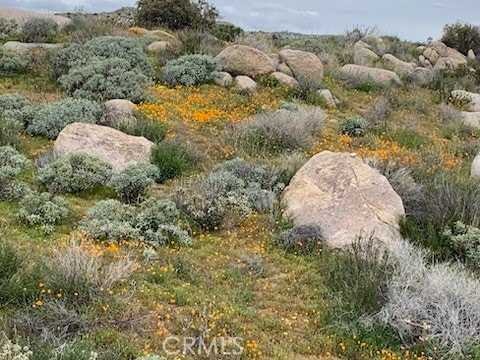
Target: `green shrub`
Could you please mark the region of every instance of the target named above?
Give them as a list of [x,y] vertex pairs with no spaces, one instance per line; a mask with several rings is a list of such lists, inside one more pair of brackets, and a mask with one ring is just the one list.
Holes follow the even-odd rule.
[[178,82],[185,85],[193,85],[205,83],[213,80],[217,76],[219,67],[216,61],[213,57],[206,55],[186,55],[174,60],[167,62],[164,71],[165,74],[174,78]]
[[300,108],[296,111],[282,110],[262,113],[254,117],[249,121],[238,128],[239,145],[249,154],[265,153],[270,154],[293,150],[308,150],[312,148],[321,133],[325,117],[324,112],[316,108]]
[[83,153],[69,153],[66,156],[59,158],[46,166],[39,169],[38,175],[36,179],[39,183],[45,185],[48,191],[53,194],[64,193],[75,193],[102,185],[105,185],[111,177],[112,170],[112,166],[99,158]]
[[8,188],[11,184],[14,179],[21,171],[25,169],[28,164],[27,158],[11,147],[7,146],[2,146],[0,149],[0,197],[3,197],[4,193]]
[[136,120],[132,121],[122,122],[116,126],[117,129],[127,134],[135,136],[141,136],[157,144],[164,140],[167,134],[169,129],[169,125],[165,122],[153,121],[147,119],[141,116],[136,115]]
[[190,1],[192,0],[140,0],[138,2],[136,22],[143,27],[150,28],[164,26],[170,29],[177,30],[188,28],[195,29],[209,29],[213,28],[219,15],[218,11],[214,7],[204,0]]
[[321,251],[323,247],[323,237],[322,232],[319,226],[314,224],[308,225],[299,225],[284,231],[277,235],[276,240],[285,251],[294,251],[298,253],[312,253]]
[[55,197],[48,193],[39,193],[31,191],[20,202],[20,206],[18,215],[20,220],[25,223],[32,226],[40,225],[43,230],[47,233],[53,232],[54,227],[67,217],[68,213],[67,201],[61,197]]
[[148,163],[138,163],[129,165],[119,173],[113,175],[110,183],[117,193],[118,197],[125,203],[137,203],[143,200],[146,189],[149,185],[152,185],[159,176],[159,171],[156,166]]
[[471,48],[477,54],[480,50],[480,27],[473,25],[467,24],[463,24],[457,21],[456,23],[444,25],[443,34],[441,40],[443,42],[448,46],[456,49],[465,55],[466,55]]
[[0,146],[14,146],[18,144],[21,130],[23,130],[23,124],[15,119],[7,115],[0,113]]
[[157,182],[161,183],[167,180],[178,177],[185,171],[189,169],[193,166],[194,159],[187,151],[185,148],[180,145],[170,142],[164,141],[153,148],[151,152],[151,162],[158,167],[160,173]]
[[42,18],[38,17],[36,18],[32,18],[24,22],[21,29],[22,36],[24,41],[27,42],[34,43],[51,42],[59,31],[59,27],[56,21],[52,19],[48,18]]
[[39,106],[36,111],[27,130],[31,135],[43,135],[51,139],[55,139],[63,128],[74,122],[96,123],[100,117],[101,113],[101,108],[97,103],[84,99],[78,99],[68,98],[58,102],[49,103]]
[[6,76],[26,71],[28,67],[31,55],[29,51],[16,51],[0,47],[0,75]]
[[339,130],[342,134],[346,134],[352,137],[356,137],[361,136],[365,134],[368,127],[368,122],[363,118],[359,116],[353,116],[342,119],[339,124]]
[[97,240],[117,241],[124,240],[135,240],[145,242],[154,246],[170,244],[177,244],[183,246],[187,246],[191,245],[192,241],[180,220],[180,214],[174,203],[168,200],[150,198],[145,201],[138,207],[130,205],[124,204],[116,200],[105,200],[98,203],[92,208],[87,211],[87,216],[80,224],[80,229],[85,230],[90,237]]
[[443,234],[450,243],[456,256],[476,270],[480,269],[480,229],[477,227],[466,225],[462,221],[458,221],[453,224],[452,228],[447,228]]
[[0,40],[5,40],[9,38],[14,36],[16,33],[18,28],[18,24],[15,20],[11,20],[1,17],[0,18]]
[[103,101],[111,99],[127,99],[137,103],[143,100],[148,83],[148,77],[131,66],[128,61],[120,58],[98,59],[93,58],[87,65],[73,68],[66,74],[61,76],[58,80],[62,86],[71,96]]
[[216,24],[215,28],[213,30],[213,35],[219,39],[220,40],[227,42],[233,42],[237,36],[243,35],[244,32],[242,28],[239,27],[232,24],[226,23],[219,23],[221,24]]

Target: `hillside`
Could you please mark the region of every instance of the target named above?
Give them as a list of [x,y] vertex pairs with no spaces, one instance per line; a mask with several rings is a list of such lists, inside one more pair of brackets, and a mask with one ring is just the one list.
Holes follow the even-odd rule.
[[29,38],[7,18],[0,29],[0,319],[0,359],[301,359],[480,359],[479,204],[480,66],[478,60],[442,43],[414,44],[392,37],[379,37],[356,28],[342,36],[242,32],[228,42],[198,31],[147,30],[104,15],[71,14],[71,25]]

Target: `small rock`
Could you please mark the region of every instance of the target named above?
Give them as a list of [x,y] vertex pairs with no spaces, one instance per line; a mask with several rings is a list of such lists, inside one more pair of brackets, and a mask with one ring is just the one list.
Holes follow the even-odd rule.
[[257,83],[251,78],[247,76],[244,76],[240,75],[235,77],[236,87],[239,92],[244,93],[250,94],[256,91],[257,87]]
[[219,72],[219,74],[214,80],[215,83],[220,86],[225,87],[231,86],[233,83],[233,79],[231,75],[229,73],[225,72]]
[[122,99],[113,99],[105,102],[103,106],[103,112],[102,117],[100,120],[100,124],[112,127],[115,127],[123,123],[135,122],[134,112],[135,104],[128,100]]
[[171,44],[167,41],[154,41],[148,45],[147,50],[151,51],[152,52],[160,52],[166,50],[170,45]]
[[300,86],[297,80],[296,79],[281,72],[275,72],[271,74],[271,76],[278,80],[280,83],[288,86],[293,88],[297,88],[297,90]]

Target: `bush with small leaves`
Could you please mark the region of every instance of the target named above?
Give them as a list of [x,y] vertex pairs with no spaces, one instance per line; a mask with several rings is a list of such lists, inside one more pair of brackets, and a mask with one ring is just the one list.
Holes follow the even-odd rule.
[[273,112],[265,112],[254,117],[249,121],[238,128],[239,145],[249,154],[267,153],[265,154],[280,153],[285,151],[298,150],[307,150],[311,148],[321,133],[325,118],[324,112],[317,108],[300,108],[295,111],[285,110],[281,110]]
[[181,175],[185,171],[191,168],[194,162],[193,158],[183,146],[169,141],[163,141],[153,148],[151,152],[151,162],[158,167],[160,173],[157,182],[161,183],[167,180],[175,178]]
[[36,111],[27,130],[31,135],[43,135],[50,139],[55,139],[63,128],[74,122],[96,123],[101,115],[101,109],[99,105],[92,101],[84,99],[78,99],[68,98],[61,101],[47,104],[39,106]]
[[313,224],[307,225],[299,225],[287,230],[281,232],[276,239],[278,243],[282,246],[285,251],[292,251],[304,253],[312,253],[321,250],[324,245],[322,232],[320,226]]
[[242,159],[234,159],[221,164],[202,181],[189,191],[181,188],[174,197],[178,207],[200,226],[205,229],[215,229],[223,224],[228,214],[242,218],[246,217],[254,210],[265,212],[270,209],[277,193],[283,189],[283,184],[278,184],[278,173],[266,166],[248,162]]
[[103,185],[107,183],[111,176],[112,170],[112,166],[99,158],[85,153],[77,153],[73,152],[61,157],[44,167],[40,168],[36,180],[45,186],[49,192],[53,194],[62,193],[77,193],[81,191]]
[[339,124],[339,130],[342,134],[346,134],[352,137],[356,137],[364,135],[366,131],[368,126],[368,122],[363,118],[359,116],[351,116],[341,120]]
[[443,42],[448,46],[456,49],[465,55],[466,55],[471,48],[476,54],[480,49],[480,27],[478,26],[467,24],[463,24],[457,21],[456,23],[444,25],[443,34],[441,40]]
[[217,76],[219,67],[215,59],[212,56],[195,54],[193,55],[186,55],[174,60],[167,62],[164,70],[164,74],[173,77],[178,83],[186,85],[195,85],[210,82]]
[[0,197],[3,196],[4,191],[6,191],[11,184],[14,179],[21,171],[25,169],[29,162],[26,157],[13,148],[8,146],[2,146],[0,149]]
[[47,233],[51,233],[56,225],[58,224],[68,216],[68,211],[67,202],[63,197],[52,196],[49,192],[41,193],[30,191],[20,202],[20,207],[18,215],[20,220],[25,223],[32,226],[40,225],[43,230]]
[[4,113],[4,114],[0,113],[0,146],[14,146],[19,143],[20,133],[23,128],[23,124],[15,119]]
[[62,86],[71,96],[76,97],[103,101],[111,99],[127,99],[137,103],[143,100],[148,83],[148,77],[131,66],[127,60],[119,58],[99,59],[94,58],[86,65],[78,67],[72,68],[68,74],[61,76],[58,80]]
[[445,236],[452,246],[456,256],[476,270],[480,270],[480,229],[471,225],[467,225],[460,221],[458,221],[453,224],[452,228],[447,228],[443,234]]
[[5,48],[0,46],[0,74],[5,76],[26,71],[28,67],[31,55],[29,51],[16,51]]
[[159,170],[156,166],[149,163],[138,163],[129,165],[120,172],[113,175],[110,184],[115,190],[119,198],[126,203],[137,203],[142,201],[145,195],[146,188],[154,183],[156,179],[160,176]]
[[232,24],[226,23],[221,23],[216,25],[213,31],[213,35],[220,40],[227,42],[232,42],[234,41],[236,37],[243,35],[244,32],[243,29]]
[[15,20],[11,19],[7,19],[2,17],[0,17],[0,40],[4,40],[9,38],[10,37],[14,36],[18,29],[18,24]]
[[145,242],[154,246],[170,244],[177,244],[183,246],[187,246],[191,245],[192,241],[188,233],[180,220],[180,213],[174,203],[168,200],[149,198],[138,207],[131,205],[124,204],[116,200],[105,200],[98,203],[92,208],[87,211],[87,216],[80,224],[80,229],[85,231],[92,238],[98,240],[116,241],[127,240],[136,240]]
[[34,43],[51,42],[60,29],[56,21],[50,18],[34,17],[24,22],[21,29],[22,36],[24,41],[27,42]]

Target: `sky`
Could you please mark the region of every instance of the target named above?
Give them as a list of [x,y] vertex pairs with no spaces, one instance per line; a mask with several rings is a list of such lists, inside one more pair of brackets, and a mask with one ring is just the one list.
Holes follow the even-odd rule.
[[[212,4],[220,11],[222,20],[229,21],[246,30],[289,31],[310,34],[342,34],[356,26],[363,28],[377,28],[377,35],[388,35],[397,36],[403,40],[426,42],[428,38],[440,39],[444,25],[458,21],[480,26],[480,0],[338,0],[274,0],[270,1],[222,0],[212,0],[208,2]],[[136,6],[136,0],[0,0],[0,6],[13,7],[34,11],[51,12],[71,12],[80,6],[87,12],[113,11],[123,6]]]

